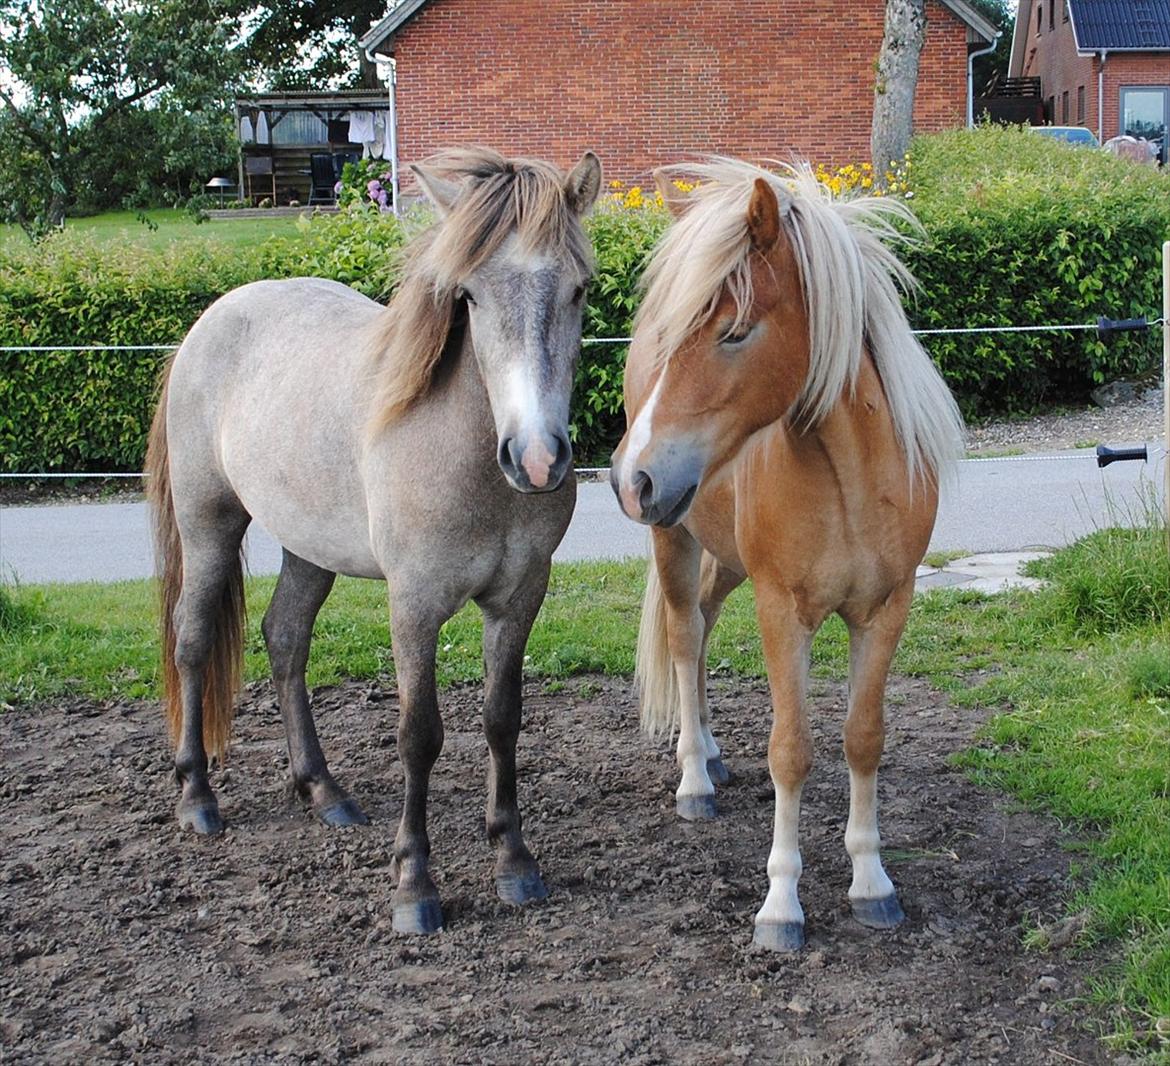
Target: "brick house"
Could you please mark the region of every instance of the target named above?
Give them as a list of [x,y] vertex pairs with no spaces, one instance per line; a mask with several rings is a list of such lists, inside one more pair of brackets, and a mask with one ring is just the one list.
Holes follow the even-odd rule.
[[[751,158],[784,158],[794,151],[819,163],[838,164],[868,159],[876,60],[883,35],[885,0],[853,0],[848,4],[824,5],[802,0],[741,0],[733,4],[699,4],[660,0],[543,0],[534,4],[508,0],[401,0],[360,41],[366,53],[394,59],[399,159],[415,162],[442,146],[479,141],[510,152],[540,155],[567,166],[589,147],[599,152],[609,177],[644,182],[653,166],[702,153],[725,153]],[[915,107],[916,128],[931,131],[964,124],[969,113],[969,56],[994,46],[998,31],[963,0],[927,0],[928,25]]]
[[1047,121],[1053,124],[1085,126],[1095,132],[1102,142],[1125,132],[1158,142],[1162,164],[1167,162],[1166,126],[1170,118],[1170,0],[1019,0],[1008,77],[1039,77]]

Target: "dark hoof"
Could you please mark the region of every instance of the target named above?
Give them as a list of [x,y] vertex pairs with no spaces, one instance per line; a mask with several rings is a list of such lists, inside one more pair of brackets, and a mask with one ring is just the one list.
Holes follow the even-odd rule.
[[349,797],[317,812],[320,818],[326,825],[334,827],[363,826],[369,824],[369,818],[356,802]]
[[549,892],[537,871],[524,874],[506,873],[496,875],[497,892],[501,900],[509,904],[520,905],[548,898]]
[[753,942],[758,946],[775,952],[795,952],[800,950],[805,943],[803,922],[757,922],[754,927]]
[[428,935],[437,933],[443,929],[442,911],[438,899],[428,899],[412,903],[397,904],[393,906],[392,926],[396,932],[414,935]]
[[727,784],[731,779],[731,775],[721,757],[707,760],[706,768],[708,775],[713,784],[721,786]]
[[718,813],[714,795],[676,796],[676,811],[679,816],[688,821],[708,820],[715,819]]
[[180,805],[178,812],[178,818],[181,829],[194,831],[196,834],[208,836],[217,835],[223,832],[226,827],[216,804],[212,803],[193,807],[185,807]]
[[906,919],[896,895],[892,894],[886,897],[877,899],[861,899],[851,900],[853,916],[861,925],[875,929],[894,929]]

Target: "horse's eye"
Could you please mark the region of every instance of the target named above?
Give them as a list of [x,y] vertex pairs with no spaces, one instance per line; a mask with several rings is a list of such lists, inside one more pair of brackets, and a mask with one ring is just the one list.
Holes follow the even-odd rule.
[[733,347],[743,343],[753,331],[755,325],[749,324],[745,324],[737,329],[730,330],[721,337],[719,343],[725,346]]
[[572,298],[572,303],[580,303],[586,292],[586,285],[579,285],[574,291]]

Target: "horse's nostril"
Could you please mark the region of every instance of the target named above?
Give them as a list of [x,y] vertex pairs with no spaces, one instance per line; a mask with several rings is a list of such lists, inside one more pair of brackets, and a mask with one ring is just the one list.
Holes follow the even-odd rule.
[[554,461],[553,468],[558,470],[567,467],[572,458],[572,450],[571,445],[566,437],[558,434],[555,439],[557,445],[556,456]]
[[514,438],[508,437],[500,441],[498,452],[498,461],[500,466],[506,471],[515,473],[519,468],[519,456],[515,455],[514,450]]
[[633,476],[633,487],[638,496],[638,500],[643,512],[648,512],[653,501],[654,491],[654,486],[651,478],[645,471],[638,469]]

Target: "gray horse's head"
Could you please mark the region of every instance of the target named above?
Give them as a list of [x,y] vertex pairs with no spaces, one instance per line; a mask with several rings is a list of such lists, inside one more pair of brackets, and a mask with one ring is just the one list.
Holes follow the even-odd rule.
[[479,149],[444,154],[411,169],[441,219],[427,256],[439,289],[447,287],[454,305],[464,302],[479,369],[487,390],[497,433],[499,465],[512,487],[525,493],[556,490],[568,471],[572,458],[568,432],[570,394],[579,351],[585,290],[592,266],[591,250],[581,222],[601,189],[601,166],[596,156],[588,151],[567,176],[546,162],[524,159],[509,160]]

